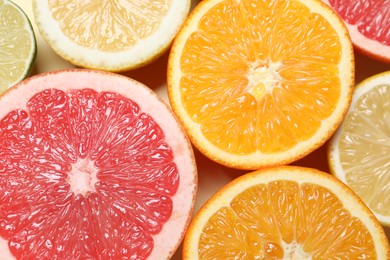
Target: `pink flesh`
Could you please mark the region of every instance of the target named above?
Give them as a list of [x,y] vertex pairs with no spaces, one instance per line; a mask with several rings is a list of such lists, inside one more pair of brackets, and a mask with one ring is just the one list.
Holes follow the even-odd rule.
[[[153,248],[153,235],[159,232],[172,213],[172,201],[170,197],[178,190],[179,176],[170,147],[164,141],[164,133],[151,117],[141,111],[137,104],[118,94],[106,92],[98,93],[91,89],[71,90],[66,93],[55,89],[49,89],[35,95],[27,104],[28,110],[13,110],[0,121],[0,236],[8,240],[10,250],[17,258],[30,259],[123,259],[145,259]],[[73,187],[78,181],[82,182],[77,188]]]
[[390,46],[390,0],[329,0],[331,5],[340,15],[346,22],[352,25],[356,25],[359,32],[368,38],[375,40],[385,45]]

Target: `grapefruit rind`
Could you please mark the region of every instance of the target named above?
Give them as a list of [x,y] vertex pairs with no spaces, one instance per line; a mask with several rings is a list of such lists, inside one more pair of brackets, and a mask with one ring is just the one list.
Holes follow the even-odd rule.
[[[180,175],[180,180],[178,190],[172,198],[173,204],[173,210],[170,218],[163,226],[161,231],[157,234],[153,235],[154,247],[150,255],[150,259],[169,259],[174,253],[183,239],[193,211],[195,198],[197,190],[197,171],[194,156],[191,145],[182,127],[166,103],[150,89],[141,83],[130,78],[121,75],[108,72],[97,71],[85,69],[70,69],[44,73],[30,77],[5,91],[0,97],[0,118],[2,118],[9,112],[15,109],[26,109],[26,102],[37,93],[49,88],[54,88],[65,91],[69,89],[75,89],[92,88],[96,91],[106,91],[115,92],[135,101],[138,104],[142,111],[150,115],[159,125],[163,129],[165,137],[165,141],[171,148],[174,155],[174,159]],[[6,243],[0,236],[0,253],[1,259],[13,259],[5,257],[12,255],[7,248],[4,248]]]
[[[390,46],[381,43],[375,40],[368,38],[359,32],[356,25],[349,24],[348,22],[344,21],[345,24],[349,32],[352,41],[355,48],[361,53],[372,58],[382,62],[390,63]],[[331,7],[329,0],[321,0],[326,4]]]
[[56,53],[66,60],[73,64],[84,68],[97,69],[116,72],[131,70],[148,64],[152,62],[160,56],[167,50],[180,27],[187,16],[190,9],[190,0],[173,0],[168,12],[162,21],[158,29],[152,34],[144,39],[140,39],[138,43],[133,47],[127,50],[111,52],[105,52],[100,50],[87,48],[77,44],[66,36],[61,30],[57,21],[51,16],[48,0],[34,0],[32,4],[35,22],[42,36]]
[[[327,153],[329,166],[331,174],[335,176],[339,179],[344,183],[348,184],[346,179],[345,174],[340,161],[340,153],[338,144],[343,130],[343,124],[341,124],[339,128],[332,137],[329,142],[328,149]],[[354,91],[353,97],[348,111],[353,111],[356,104],[359,98],[373,87],[382,84],[390,84],[390,71],[386,72],[383,72],[376,75],[370,77],[364,80],[357,85]],[[385,216],[377,212],[373,212],[381,224],[385,226],[390,227],[390,216]]]
[[242,155],[230,153],[212,144],[203,134],[201,130],[201,125],[193,121],[186,111],[181,101],[180,86],[180,78],[184,75],[180,69],[180,58],[187,39],[191,34],[197,30],[197,25],[209,9],[226,0],[211,0],[209,1],[203,1],[198,4],[186,20],[174,41],[171,50],[168,63],[168,95],[171,106],[183,124],[192,142],[198,150],[212,160],[227,167],[250,170],[257,169],[269,166],[284,165],[299,160],[325,143],[337,129],[346,113],[351,100],[355,78],[354,73],[354,57],[353,48],[348,31],[344,24],[335,12],[323,3],[319,1],[302,1],[301,3],[306,5],[310,8],[312,12],[316,12],[326,17],[340,35],[340,41],[343,46],[342,51],[341,61],[339,65],[340,77],[342,84],[339,101],[332,115],[322,122],[322,125],[313,137],[305,141],[300,142],[292,148],[282,152],[268,154],[257,151],[251,154]]
[[205,203],[194,217],[189,227],[183,243],[183,259],[199,259],[198,248],[200,234],[208,221],[217,211],[223,207],[229,207],[234,197],[246,190],[249,187],[260,184],[265,184],[276,181],[284,180],[297,182],[298,184],[309,183],[318,185],[328,189],[340,199],[345,209],[364,223],[366,227],[373,236],[378,259],[386,259],[390,257],[390,247],[383,229],[373,214],[353,191],[347,186],[331,175],[325,173],[315,169],[297,166],[277,166],[256,171],[240,176],[223,187],[209,199]]

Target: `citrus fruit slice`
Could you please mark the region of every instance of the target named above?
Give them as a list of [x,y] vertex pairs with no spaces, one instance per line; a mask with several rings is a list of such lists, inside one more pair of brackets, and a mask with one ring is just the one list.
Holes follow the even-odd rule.
[[6,253],[20,259],[147,259],[168,259],[180,244],[192,212],[196,187],[196,168],[190,143],[172,112],[150,89],[139,83],[126,77],[109,73],[84,70],[66,70],[34,76],[9,89],[0,99],[0,244],[9,248],[0,252],[0,259],[6,259]]
[[183,245],[183,259],[317,259],[388,259],[390,255],[390,247],[382,227],[375,217],[358,196],[339,180],[331,175],[314,169],[294,166],[279,166],[256,171],[239,177],[224,187],[208,200],[198,212],[189,226]]
[[346,28],[336,13],[320,1],[308,1],[204,0],[195,7],[176,37],[170,53],[168,65],[168,92],[171,105],[174,111],[183,123],[193,143],[200,151],[213,160],[230,167],[244,169],[255,169],[266,166],[290,163],[303,157],[321,145],[329,138],[341,121],[349,105],[354,81],[354,63],[353,48]]
[[354,190],[375,214],[381,223],[390,227],[390,70],[370,77],[358,84],[353,95],[353,99],[348,112],[342,124],[329,143],[328,156],[331,172]]
[[29,75],[33,65],[36,55],[36,44],[35,35],[27,15],[15,4],[8,0],[0,0],[0,92],[19,82]]
[[78,66],[111,71],[123,71],[136,68],[151,62],[163,53],[170,45],[179,28],[189,12],[190,0],[138,0],[104,1],[67,0],[63,1],[49,0],[33,0],[33,12],[37,26],[42,36],[54,50],[63,58]]
[[350,33],[354,45],[360,52],[377,59],[385,62],[390,63],[390,5],[388,0],[322,0],[334,9],[341,17],[344,21]]

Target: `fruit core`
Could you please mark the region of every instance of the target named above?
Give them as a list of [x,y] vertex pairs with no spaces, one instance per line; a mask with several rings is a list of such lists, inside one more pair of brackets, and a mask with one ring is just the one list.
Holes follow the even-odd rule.
[[[293,260],[297,259],[302,260],[310,260],[312,259],[312,255],[304,251],[302,245],[297,243],[294,241],[288,244],[283,241],[281,243],[273,242],[265,242],[263,246],[264,251],[263,256],[267,258],[272,258],[276,257],[281,258],[286,257],[289,259]],[[259,259],[262,259],[262,256],[259,256]]]
[[282,78],[278,72],[278,68],[281,67],[279,63],[268,62],[265,64],[260,64],[256,62],[250,66],[247,76],[249,82],[248,87],[248,92],[259,102],[265,93],[272,93],[272,90],[280,84]]
[[88,159],[78,159],[78,161],[72,165],[72,169],[68,173],[68,177],[67,181],[70,185],[70,190],[74,192],[76,196],[79,194],[86,196],[89,192],[96,192],[95,185],[98,180],[97,175],[98,169],[95,167],[93,162]]

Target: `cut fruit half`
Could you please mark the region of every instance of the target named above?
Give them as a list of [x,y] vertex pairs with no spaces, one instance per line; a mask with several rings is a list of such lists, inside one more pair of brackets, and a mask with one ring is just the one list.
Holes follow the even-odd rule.
[[288,164],[303,157],[326,142],[341,122],[350,102],[354,83],[354,63],[353,48],[346,28],[338,15],[322,2],[314,0],[272,1],[242,0],[204,0],[196,6],[175,39],[169,58],[167,83],[170,103],[174,111],[183,123],[194,145],[209,158],[226,166],[243,169],[255,169],[272,165]]
[[373,214],[355,193],[335,177],[315,169],[290,166],[280,166],[253,172],[239,177],[224,187],[208,200],[198,212],[190,225],[183,244],[183,259],[311,259],[390,259],[390,246],[382,227]]
[[192,213],[197,182],[196,166],[190,143],[181,126],[165,103],[147,87],[126,77],[110,73],[85,70],[66,70],[34,76],[9,89],[0,99],[0,259],[106,259],[169,259],[181,242]]
[[351,36],[354,46],[361,52],[367,55],[384,62],[390,63],[390,2],[387,0],[322,0],[327,4],[333,8],[341,17],[347,26]]
[[26,14],[15,4],[11,1],[7,0],[0,0],[0,93],[27,77],[31,71],[36,55],[36,43],[34,31]]
[[123,71],[133,69],[149,63],[158,57],[168,48],[187,15],[190,8],[190,0],[131,0],[115,1],[55,0],[33,0],[33,11],[36,24],[42,36],[57,53],[63,58],[78,66],[111,71]]
[[375,214],[382,224],[390,227],[390,71],[378,74],[366,79],[356,86],[351,105],[347,114],[342,124],[329,143],[328,155],[331,172],[354,190]]

